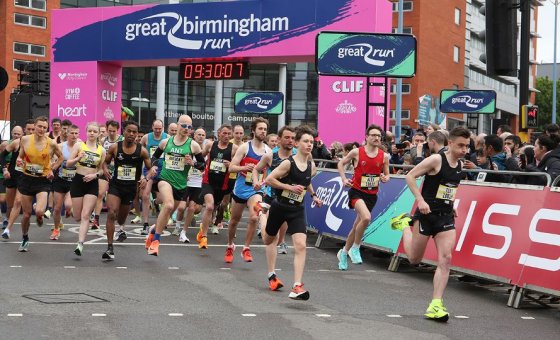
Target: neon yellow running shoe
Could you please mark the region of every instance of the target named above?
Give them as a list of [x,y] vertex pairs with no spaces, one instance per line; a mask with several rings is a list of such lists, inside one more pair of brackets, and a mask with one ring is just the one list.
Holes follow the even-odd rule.
[[448,313],[446,308],[443,304],[443,301],[439,299],[434,299],[430,304],[427,309],[425,314],[424,314],[426,318],[436,321],[441,322],[447,322],[449,318],[449,313]]
[[412,221],[412,219],[410,215],[406,213],[403,213],[391,219],[391,228],[394,230],[398,230],[402,231],[407,227],[409,227]]

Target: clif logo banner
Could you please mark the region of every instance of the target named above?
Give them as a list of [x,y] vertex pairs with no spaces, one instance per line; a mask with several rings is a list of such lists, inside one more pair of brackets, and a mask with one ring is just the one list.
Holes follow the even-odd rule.
[[411,35],[388,34],[346,33],[336,32],[322,32],[317,35],[316,44],[316,65],[318,73],[322,75],[370,76],[392,77],[413,77],[416,71],[416,38]]
[[491,114],[495,112],[496,106],[496,92],[491,90],[442,90],[441,92],[440,111],[447,113],[474,113]]

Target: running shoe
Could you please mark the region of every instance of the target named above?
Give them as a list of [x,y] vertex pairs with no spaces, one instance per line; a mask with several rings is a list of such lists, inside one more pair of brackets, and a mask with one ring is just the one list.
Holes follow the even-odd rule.
[[227,263],[232,263],[234,258],[234,254],[235,246],[228,246],[225,253],[224,260]]
[[172,233],[173,236],[179,236],[182,230],[182,228],[180,227],[176,227],[178,226],[174,227],[174,229]]
[[276,276],[276,274],[271,275],[268,280],[269,282],[269,286],[270,290],[275,291],[279,290],[280,289],[284,286],[282,281]]
[[8,220],[6,219],[4,219],[2,225],[2,230],[5,230],[7,228],[8,224]]
[[145,244],[145,248],[147,251],[150,247],[152,243],[154,236],[154,234],[149,233],[146,239]]
[[257,237],[260,239],[262,239],[262,233],[260,228],[257,228]]
[[139,216],[138,215],[135,208],[134,208],[130,210],[129,213],[131,215],[135,215]]
[[160,241],[158,240],[154,240],[151,244],[148,250],[148,255],[158,256],[159,251],[159,247]]
[[229,221],[231,217],[231,213],[229,209],[229,205],[228,207],[224,212],[224,214],[223,219]]
[[196,236],[196,238],[197,242],[201,242],[200,241],[203,236],[202,231],[202,222],[199,227],[199,230]]
[[348,253],[352,263],[355,264],[361,264],[363,263],[359,248],[356,248],[352,247],[349,251],[349,253]]
[[403,213],[391,219],[390,224],[391,222],[391,228],[394,230],[398,230],[403,231],[405,228],[410,226],[412,222],[412,219],[410,215],[406,213]]
[[127,239],[127,235],[125,231],[124,230],[120,230],[117,232],[117,236],[116,241],[119,242],[123,242]]
[[8,239],[10,238],[10,231],[7,229],[5,229],[3,233],[1,235],[2,238],[7,240]]
[[75,254],[79,256],[82,256],[83,252],[83,244],[79,243],[78,243],[74,251]]
[[115,256],[114,254],[113,247],[108,247],[108,248],[102,255],[102,259],[107,260],[114,260]]
[[443,322],[447,322],[449,318],[449,313],[448,313],[446,308],[443,304],[443,300],[438,300],[436,301],[432,301],[428,307],[425,314],[424,314],[426,318],[436,321]]
[[47,209],[44,214],[44,216],[46,219],[50,219],[52,215],[52,213],[50,209]]
[[167,223],[168,227],[169,225],[173,225],[175,222],[176,221],[171,218],[170,217]]
[[244,248],[242,251],[243,260],[246,262],[253,262],[253,257],[252,257],[250,248]]
[[288,247],[286,243],[285,242],[281,243],[278,247],[278,254],[288,254]]
[[203,236],[200,241],[199,244],[199,249],[208,249],[208,244],[207,237]]
[[59,224],[59,229],[62,230],[64,229],[64,224],[62,223]]
[[98,230],[99,228],[99,222],[98,220],[94,218],[90,225],[91,229],[94,230]]
[[338,266],[339,270],[346,270],[348,269],[347,254],[343,254],[343,250],[341,248],[337,254],[338,261]]
[[37,217],[36,222],[38,227],[43,227],[44,223],[43,217]]
[[190,241],[186,234],[186,232],[185,230],[181,230],[179,237],[179,242],[182,243],[190,243]]
[[289,298],[297,300],[308,300],[310,296],[309,292],[304,289],[303,288],[303,282],[302,284],[294,286],[289,295]]
[[137,215],[134,219],[131,220],[131,223],[134,224],[138,224],[142,223],[142,219],[141,216]]
[[141,230],[141,235],[148,235],[149,231],[149,227],[146,223],[146,225],[144,225],[142,231]]
[[211,229],[211,233],[214,235],[218,235],[219,233],[219,229],[216,225],[212,225]]
[[22,240],[22,241],[18,249],[19,252],[28,252],[29,248],[29,241],[27,240]]
[[50,240],[58,240],[60,235],[60,229],[56,228],[54,228],[50,236]]

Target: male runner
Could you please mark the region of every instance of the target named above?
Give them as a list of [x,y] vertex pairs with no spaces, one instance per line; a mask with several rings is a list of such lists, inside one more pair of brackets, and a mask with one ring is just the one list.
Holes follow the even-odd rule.
[[[148,150],[150,158],[151,158],[158,147],[161,141],[168,138],[168,134],[163,131],[163,121],[157,119],[152,122],[152,132],[145,135],[142,139],[141,144]],[[147,235],[149,230],[149,219],[151,196],[152,189],[154,182],[159,178],[159,171],[155,178],[147,178],[147,182],[142,191],[142,214],[143,228],[141,234],[143,235]],[[147,169],[145,169],[143,174],[145,178],[147,174]]]
[[228,169],[231,161],[236,152],[238,147],[228,141],[231,137],[232,129],[230,125],[224,124],[218,130],[218,141],[206,143],[203,150],[203,156],[208,156],[202,184],[202,190],[200,196],[205,206],[202,218],[201,228],[197,235],[197,239],[200,249],[207,249],[207,235],[215,205],[221,203],[228,190],[229,174]]
[[[9,219],[16,195],[17,188],[17,177],[21,172],[19,171],[15,172],[15,161],[11,162],[14,152],[19,155],[19,140],[23,134],[23,129],[19,126],[15,126],[11,132],[11,140],[3,142],[0,148],[2,152],[0,156],[0,163],[2,167],[2,176],[6,194],[5,195],[7,208],[6,212],[6,216],[2,226],[5,231],[3,232],[2,237],[9,238],[8,219]],[[18,142],[10,147],[16,139]],[[17,144],[17,148],[13,147]]]
[[[392,227],[403,231],[403,245],[409,261],[413,264],[419,263],[422,259],[429,239],[433,237],[438,254],[438,262],[433,281],[434,286],[432,300],[425,314],[426,318],[445,322],[450,318],[442,299],[449,277],[451,258],[452,252],[455,246],[456,234],[454,223],[456,212],[453,207],[455,197],[460,181],[463,176],[461,159],[465,156],[469,147],[470,131],[464,127],[459,126],[450,131],[449,136],[448,150],[429,156],[411,170],[406,176],[406,182],[417,201],[417,209],[413,217],[414,225],[410,228],[406,218],[402,218],[404,214],[392,220]],[[416,183],[416,178],[425,176],[421,192]]]
[[[200,197],[203,178],[203,172],[191,166],[187,180],[187,190],[183,199],[178,206],[176,213],[176,223],[175,230],[179,232],[172,234],[179,237],[179,242],[184,243],[191,243],[186,234],[190,225],[192,225],[194,215],[199,213],[202,209]],[[194,140],[202,147],[205,141],[206,133],[202,127],[195,130],[193,141]],[[184,214],[185,210],[187,210],[186,217]]]
[[[96,204],[94,218],[91,225],[92,230],[99,229],[99,217],[103,207],[103,200],[108,190],[109,180],[103,176],[99,178],[99,193]],[[107,134],[106,138],[101,142],[101,144],[107,153],[110,146],[118,142],[123,140],[122,135],[119,135],[118,132],[120,125],[117,121],[111,120],[106,122],[105,127],[106,125]],[[112,173],[115,167],[112,162],[109,166],[109,172]]]
[[177,134],[178,130],[178,124],[176,123],[171,123],[168,125],[168,129],[167,134],[169,137],[174,136]]
[[[138,190],[138,184],[142,190],[146,183],[146,179],[142,174],[142,165],[149,169],[151,164],[148,152],[140,143],[136,143],[136,138],[139,126],[136,122],[130,121],[124,121],[123,127],[124,140],[111,145],[103,164],[103,170],[106,178],[110,178],[109,189],[107,199],[108,214],[107,215],[106,230],[108,249],[102,254],[102,258],[108,260],[114,259],[113,240],[113,236],[115,229],[115,221],[117,221],[120,227],[117,236],[117,241],[122,242],[127,238],[124,226],[134,198]],[[114,171],[110,174],[108,166],[114,160]]]
[[204,159],[201,154],[201,148],[199,144],[192,140],[189,136],[192,129],[192,119],[187,115],[180,115],[178,123],[179,128],[177,135],[164,140],[160,143],[158,148],[154,153],[152,157],[152,167],[148,174],[148,178],[153,178],[157,171],[157,166],[153,166],[163,152],[164,156],[160,178],[157,184],[159,198],[162,202],[162,209],[159,213],[155,227],[151,229],[146,241],[146,248],[148,251],[148,255],[158,256],[159,250],[160,237],[172,213],[184,196],[187,185],[186,180],[190,167],[193,166],[201,170],[204,168]]
[[[57,171],[63,160],[63,157],[55,141],[45,136],[48,126],[48,119],[43,116],[35,118],[35,130],[33,135],[21,137],[20,152],[16,161],[18,165],[23,168],[23,174],[19,177],[18,189],[21,194],[21,203],[23,211],[23,216],[21,224],[23,239],[19,247],[18,251],[23,252],[27,252],[29,248],[29,239],[28,234],[30,221],[29,221],[33,208],[33,198],[36,198],[35,214],[37,218],[37,226],[43,226],[43,215],[45,211],[47,200],[47,194],[51,187],[51,180],[54,178],[53,171]],[[51,165],[51,157],[56,156],[57,160]]]
[[79,135],[79,128],[75,125],[71,125],[69,133],[66,134],[68,140],[58,145],[63,156],[63,161],[61,166],[55,174],[53,181],[54,203],[54,226],[50,238],[52,240],[58,240],[60,236],[60,231],[62,228],[61,217],[62,205],[64,204],[66,211],[66,217],[70,216],[70,212],[72,207],[71,199],[69,193],[72,181],[76,173],[76,166],[71,167],[67,166],[67,162],[71,155],[74,148],[77,143]]
[[252,262],[253,258],[251,254],[250,247],[255,231],[258,215],[252,208],[255,204],[262,202],[263,191],[259,183],[253,183],[252,176],[252,171],[265,153],[271,153],[270,148],[264,143],[269,125],[267,120],[261,117],[254,119],[251,125],[251,131],[253,135],[253,139],[239,147],[230,164],[229,171],[238,173],[232,197],[234,202],[231,209],[231,218],[228,227],[228,243],[224,258],[225,263],[229,263],[233,262],[233,254],[235,247],[233,241],[235,237],[238,224],[240,220],[245,207],[251,207],[245,242],[242,252],[242,255],[245,262]]
[[58,118],[54,118],[51,122],[51,127],[52,129],[48,135],[49,138],[54,140],[58,145],[61,141],[61,120]]
[[[295,251],[294,260],[294,281],[293,288],[289,295],[291,299],[309,300],[309,292],[304,289],[302,280],[306,256],[306,233],[307,227],[303,202],[306,191],[310,193],[316,206],[321,206],[322,202],[313,190],[310,179],[316,174],[316,168],[310,157],[313,146],[313,131],[305,125],[297,129],[295,140],[298,151],[296,155],[282,161],[266,178],[266,184],[272,187],[276,194],[269,211],[269,216],[266,226],[261,225],[261,232],[263,236],[263,241],[267,246],[271,245],[275,246],[278,242],[276,235],[285,222],[288,227],[288,231],[292,236]],[[271,290],[279,290],[283,285],[274,271],[274,262],[268,273],[269,286]],[[272,251],[274,261],[268,260],[269,252],[267,252],[267,260],[275,262],[276,252]]]
[[[370,125],[366,131],[366,144],[358,148],[351,150],[337,165],[339,174],[344,186],[351,187],[348,193],[349,203],[349,207],[355,209],[357,215],[352,228],[347,238],[345,246],[337,253],[338,263],[339,270],[348,270],[347,256],[349,255],[352,263],[359,264],[363,263],[360,252],[360,246],[363,235],[371,220],[371,212],[376,204],[379,185],[379,181],[386,183],[389,179],[389,155],[383,152],[381,148],[381,143],[383,136],[383,131],[378,125]],[[354,174],[351,180],[347,179],[345,173],[345,166],[351,162],[355,165],[354,170]]]

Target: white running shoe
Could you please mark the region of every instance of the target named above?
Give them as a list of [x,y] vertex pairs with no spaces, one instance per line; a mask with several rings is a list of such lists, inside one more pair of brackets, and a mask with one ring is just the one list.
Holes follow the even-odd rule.
[[212,225],[211,229],[211,233],[214,235],[218,235],[219,233],[219,229],[216,225]]
[[182,230],[180,233],[179,238],[179,242],[182,243],[190,243],[190,241],[186,234],[185,230]]

